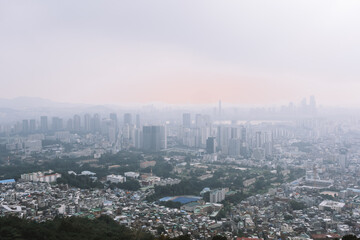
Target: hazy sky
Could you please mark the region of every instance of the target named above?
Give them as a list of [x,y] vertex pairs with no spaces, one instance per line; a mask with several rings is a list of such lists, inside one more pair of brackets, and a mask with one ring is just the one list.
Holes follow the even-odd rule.
[[259,1],[255,0],[179,1],[131,0],[127,1],[115,0],[80,0],[36,1],[0,0],[0,71],[1,97],[35,96],[59,101],[83,103],[141,103],[157,101],[167,103],[212,103],[220,99],[224,102],[247,104],[281,103],[289,101],[300,101],[303,96],[315,95],[319,103],[335,105],[360,105],[360,0],[308,0]]

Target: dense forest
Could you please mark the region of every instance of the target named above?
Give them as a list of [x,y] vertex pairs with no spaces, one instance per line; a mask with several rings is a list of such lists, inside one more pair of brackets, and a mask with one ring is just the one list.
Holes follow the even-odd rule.
[[49,240],[57,239],[68,240],[72,239],[83,240],[111,239],[136,240],[150,240],[155,238],[151,234],[141,231],[134,231],[119,224],[109,217],[105,216],[102,216],[94,220],[90,220],[86,218],[75,217],[67,218],[57,218],[52,221],[48,221],[41,223],[26,220],[15,217],[6,217],[0,218],[0,239],[15,239],[20,240],[24,239]]
[[57,183],[62,184],[67,184],[73,187],[84,189],[97,188],[102,188],[104,187],[102,183],[98,181],[93,181],[89,176],[83,175],[79,175],[69,174],[65,172],[66,173],[62,173],[62,177],[58,179],[57,178]]
[[[188,235],[172,238],[162,235],[157,238],[150,233],[140,230],[133,230],[119,224],[111,218],[107,216],[102,216],[96,219],[92,220],[85,218],[78,217],[62,218],[56,218],[52,221],[40,222],[42,223],[21,219],[10,216],[8,217],[0,217],[0,239],[3,240],[103,240],[101,239],[111,240],[188,240],[192,239]],[[222,240],[226,237],[216,236],[212,239]]]

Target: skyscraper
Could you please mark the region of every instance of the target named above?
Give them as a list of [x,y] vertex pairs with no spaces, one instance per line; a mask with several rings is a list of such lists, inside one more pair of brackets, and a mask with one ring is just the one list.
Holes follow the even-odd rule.
[[63,120],[61,118],[57,117],[53,117],[52,120],[52,130],[55,131],[59,131],[63,129]]
[[221,125],[219,125],[217,129],[217,137],[216,141],[219,148],[223,153],[227,154],[228,148],[228,142],[230,138],[231,134],[231,128],[227,126]]
[[243,143],[246,143],[247,141],[247,136],[246,129],[247,128],[243,127],[241,129],[241,139]]
[[142,148],[142,130],[138,128],[137,127],[134,131],[134,147],[138,149]]
[[166,126],[160,126],[160,149],[166,149],[167,147],[167,131]]
[[191,126],[191,117],[190,113],[183,113],[183,127],[188,128],[192,127]]
[[261,131],[257,131],[255,137],[256,137],[255,142],[255,148],[262,148],[263,143],[262,139],[262,135]]
[[66,124],[66,129],[69,131],[73,131],[74,125],[73,127],[74,123],[73,125],[73,119],[71,118],[69,118]]
[[238,128],[236,127],[232,127],[231,130],[231,138],[233,139],[238,138]]
[[241,152],[240,153],[241,149],[241,140],[236,138],[233,138],[229,140],[229,145],[228,154],[231,156],[239,156]]
[[84,117],[84,128],[85,132],[90,132],[91,130],[91,115],[89,114],[85,114]]
[[109,116],[112,122],[112,126],[114,127],[117,132],[118,130],[118,121],[117,114],[115,113],[110,113],[110,114]]
[[124,116],[124,125],[131,125],[132,123],[132,117],[131,113],[125,113]]
[[78,115],[74,115],[73,120],[73,130],[76,132],[80,132],[81,130],[81,117]]
[[40,121],[40,127],[42,132],[47,132],[48,130],[48,117],[46,116],[41,116]]
[[22,122],[22,132],[24,133],[28,133],[29,131],[29,123],[27,119],[24,119]]
[[206,141],[206,151],[208,154],[212,154],[216,152],[216,141],[215,137],[209,137]]
[[101,128],[101,126],[100,115],[96,113],[96,115],[95,113],[93,119],[94,125],[92,131],[96,132],[100,132]]
[[164,126],[143,126],[143,149],[148,151],[157,152],[161,150],[162,149],[166,148],[167,142],[166,130]]
[[136,114],[136,128],[140,129],[141,125],[140,119],[140,115],[138,114]]
[[273,136],[272,132],[264,132],[264,139],[265,155],[267,156],[271,156],[273,153]]
[[344,170],[348,167],[348,161],[347,156],[348,150],[345,148],[341,148],[339,152],[339,163],[340,167]]
[[196,127],[202,127],[206,124],[204,124],[204,120],[202,114],[196,114],[195,121]]
[[36,120],[34,119],[30,119],[29,131],[30,133],[34,133],[36,130]]

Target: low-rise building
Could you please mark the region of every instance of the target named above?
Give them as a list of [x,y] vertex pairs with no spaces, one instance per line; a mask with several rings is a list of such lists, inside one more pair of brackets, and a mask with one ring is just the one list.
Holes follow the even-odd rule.
[[341,212],[345,205],[345,203],[338,202],[329,200],[325,200],[320,203],[319,208],[321,210],[333,210],[339,212]]
[[126,182],[126,177],[120,175],[116,175],[113,174],[109,175],[108,175],[106,179],[108,181],[112,183],[121,183]]

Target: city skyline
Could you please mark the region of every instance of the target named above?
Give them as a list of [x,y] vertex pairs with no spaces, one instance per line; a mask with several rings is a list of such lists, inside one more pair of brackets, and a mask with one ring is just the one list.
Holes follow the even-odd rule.
[[[180,103],[180,104],[155,101],[141,103],[137,102],[109,103],[85,103],[75,102],[57,101],[50,99],[38,97],[25,96],[21,96],[12,98],[0,98],[0,107],[3,106],[8,105],[9,109],[15,107],[16,108],[39,107],[64,107],[62,108],[76,107],[80,108],[82,107],[101,106],[113,108],[129,108],[129,109],[142,107],[147,106],[152,106],[161,108],[166,107],[176,107],[193,109],[194,108],[211,108],[215,107],[219,108],[219,104],[224,104],[224,107],[229,108],[249,108],[264,107],[277,108],[291,105],[296,106],[300,106],[303,102],[310,103],[311,98],[313,97],[317,99],[317,97],[313,95],[307,95],[309,96],[304,96],[293,101],[272,102],[268,102],[263,104],[258,104],[234,103],[230,102],[222,101],[222,99],[214,99],[213,101],[205,103]],[[350,107],[350,108],[355,106],[347,106],[325,105],[320,103],[316,100],[318,106],[325,107]]]
[[0,206],[0,239],[153,240],[347,240],[360,239],[360,100],[358,96],[360,73],[360,0],[320,0],[316,1],[262,0],[104,0],[51,1],[39,0],[2,0],[0,4]]

